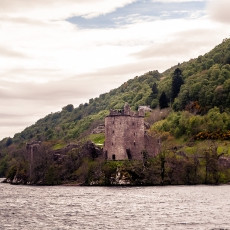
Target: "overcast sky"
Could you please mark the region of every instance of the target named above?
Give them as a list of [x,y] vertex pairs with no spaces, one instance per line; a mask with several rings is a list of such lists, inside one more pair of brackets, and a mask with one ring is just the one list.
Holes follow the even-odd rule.
[[15,133],[34,123],[39,119],[52,112],[60,111],[66,104],[73,104],[75,107],[102,93],[107,92],[131,78],[152,70],[157,70],[161,72],[180,62],[189,60],[207,52],[230,35],[230,0],[90,0],[38,0],[34,1],[28,0],[0,0],[0,139],[9,136],[13,137]]

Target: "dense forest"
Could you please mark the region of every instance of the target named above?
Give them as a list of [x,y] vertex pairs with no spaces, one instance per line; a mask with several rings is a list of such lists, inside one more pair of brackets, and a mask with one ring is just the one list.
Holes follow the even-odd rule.
[[[38,152],[41,156],[38,164],[34,169],[34,183],[40,181],[44,184],[57,184],[66,181],[77,181],[82,184],[89,184],[93,181],[101,181],[97,184],[111,184],[111,175],[116,175],[118,166],[125,176],[131,180],[133,184],[185,184],[208,183],[225,183],[230,181],[230,172],[229,167],[230,141],[230,39],[224,39],[222,43],[206,54],[195,59],[174,66],[162,73],[154,70],[123,83],[120,87],[80,105],[76,108],[71,104],[64,106],[60,112],[52,113],[41,119],[20,133],[15,134],[13,138],[7,137],[0,142],[0,175],[13,179],[16,175],[27,181],[29,176],[28,156],[26,156],[26,144],[35,141],[41,141],[42,145]],[[104,123],[104,117],[109,114],[109,109],[121,109],[126,101],[135,111],[141,105],[147,105],[152,108],[152,112],[146,114],[145,120],[150,124],[149,134],[161,137],[162,141],[162,151],[155,159],[146,159],[141,162],[104,162],[99,149],[95,145],[101,146],[104,140],[104,133],[93,134],[92,130]],[[61,163],[54,162],[50,157],[51,153],[67,147],[71,142],[77,145],[73,148],[65,151],[65,157],[61,157]],[[89,148],[89,140],[95,144]]]

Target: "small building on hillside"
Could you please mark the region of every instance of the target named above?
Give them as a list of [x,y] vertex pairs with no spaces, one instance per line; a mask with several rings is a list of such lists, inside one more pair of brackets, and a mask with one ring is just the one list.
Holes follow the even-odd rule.
[[142,111],[143,109],[146,114],[146,112],[150,112],[153,110],[149,107],[151,106],[139,106],[138,109],[138,111],[142,109]]
[[158,140],[151,138],[147,133],[145,127],[144,117],[145,113],[144,109],[140,108],[138,112],[132,111],[127,103],[126,103],[123,110],[111,110],[109,115],[105,119],[105,137],[104,152],[106,160],[124,160],[128,159],[141,160],[143,159],[143,152],[147,152],[148,156],[153,156],[157,154],[159,150],[159,144]]

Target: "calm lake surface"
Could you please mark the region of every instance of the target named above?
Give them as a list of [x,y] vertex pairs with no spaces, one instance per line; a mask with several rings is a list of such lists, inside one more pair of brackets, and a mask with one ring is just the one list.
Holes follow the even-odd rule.
[[48,229],[118,229],[181,229],[230,229],[230,186],[176,186],[154,187],[80,187],[64,186],[48,187],[26,186],[15,186],[7,184],[0,184],[0,229],[21,229],[25,230]]

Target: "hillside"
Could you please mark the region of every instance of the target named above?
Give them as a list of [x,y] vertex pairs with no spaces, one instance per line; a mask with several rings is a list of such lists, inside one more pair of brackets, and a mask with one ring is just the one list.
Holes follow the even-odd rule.
[[[206,54],[195,59],[183,63],[178,66],[181,70],[183,75],[184,83],[185,83],[181,88],[180,93],[175,101],[173,106],[175,110],[183,110],[189,102],[196,101],[207,111],[215,106],[220,107],[224,109],[229,108],[230,104],[230,96],[229,92],[230,80],[230,39],[225,39],[222,43]],[[161,74],[168,77],[161,83],[159,87],[166,92],[169,97],[171,93],[170,89],[170,76],[176,67],[173,67]]]
[[[92,126],[93,127],[99,124],[107,114],[110,108],[121,109],[126,101],[128,102],[133,109],[137,109],[139,105],[143,105],[151,92],[151,88],[154,82],[159,82],[161,75],[156,71],[151,71],[141,76],[133,79],[126,82],[116,89],[112,90],[108,93],[102,94],[98,98],[90,99],[89,103],[81,104],[79,107],[75,108],[71,105],[64,106],[61,112],[52,113],[39,120],[33,125],[27,128],[20,133],[16,134],[12,140],[13,143],[27,142],[30,140],[58,140],[60,139],[69,140],[77,138],[86,130]],[[0,145],[2,148],[4,145],[4,139]]]
[[[130,80],[121,85],[120,87],[109,92],[101,95],[97,98],[89,100],[89,103],[82,104],[76,108],[71,105],[65,106],[61,112],[52,113],[39,120],[33,125],[27,128],[20,133],[16,134],[12,140],[15,144],[31,140],[54,140],[63,139],[67,140],[77,138],[86,130],[95,126],[103,120],[109,109],[113,108],[116,109],[122,108],[125,102],[128,102],[133,109],[137,109],[139,105],[151,105],[154,107],[158,106],[160,94],[164,91],[169,101],[172,93],[171,87],[172,83],[172,77],[173,72],[177,67],[181,69],[184,83],[181,87],[179,95],[175,100],[172,106],[175,111],[182,110],[191,102],[197,101],[202,108],[202,111],[206,112],[210,109],[216,106],[225,111],[230,105],[230,39],[225,39],[222,43],[206,54],[197,58],[170,68],[161,74],[157,71],[151,71],[139,77]],[[152,89],[155,82],[157,86],[157,91],[153,94]],[[6,140],[1,142],[0,146],[3,147]]]
[[167,132],[175,138],[184,138],[184,140],[209,139],[229,139],[228,132],[230,129],[230,66],[230,39],[225,39],[222,43],[206,54],[195,59],[177,65],[160,74],[157,70],[152,71],[123,83],[120,87],[109,92],[101,95],[98,98],[90,99],[88,103],[82,104],[79,107],[75,108],[70,104],[62,108],[62,111],[50,114],[39,120],[33,125],[27,128],[20,133],[16,134],[13,138],[5,138],[0,143],[0,174],[4,175],[7,171],[9,161],[12,161],[20,155],[25,147],[25,143],[33,141],[41,141],[52,150],[56,150],[64,147],[71,142],[84,142],[90,139],[97,142],[103,143],[103,135],[99,135],[93,136],[90,134],[93,129],[104,122],[104,117],[108,114],[109,108],[118,109],[122,108],[125,102],[129,103],[133,110],[137,110],[139,105],[148,105],[154,109],[171,107],[174,112],[170,113],[166,119],[153,123],[158,120],[152,118],[158,113],[155,110],[145,118],[152,126],[150,132],[157,132],[161,135]]

